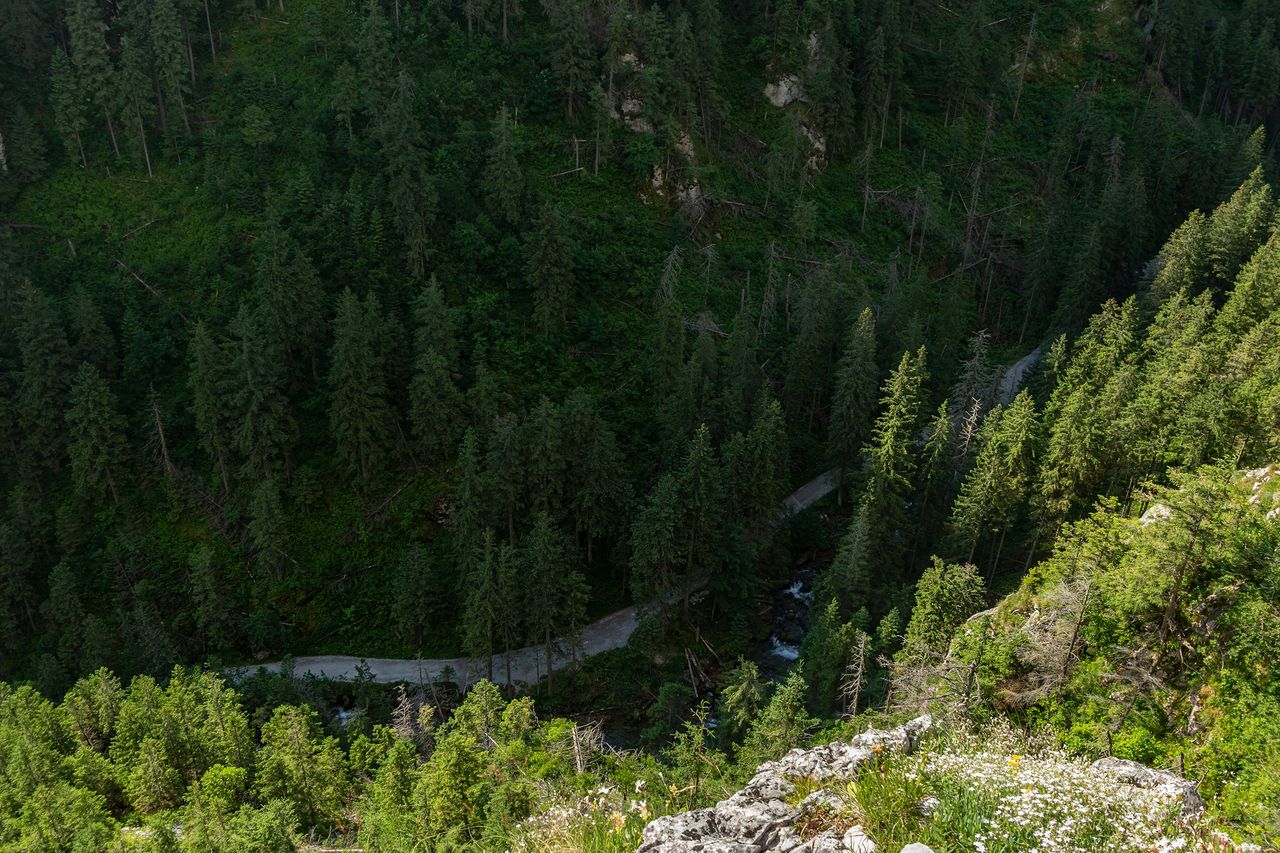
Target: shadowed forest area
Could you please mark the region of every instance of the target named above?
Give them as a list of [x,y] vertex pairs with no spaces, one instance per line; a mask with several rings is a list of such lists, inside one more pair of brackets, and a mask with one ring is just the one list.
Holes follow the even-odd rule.
[[[647,818],[712,802],[791,745],[827,740],[926,708],[1051,732],[1069,749],[1175,767],[1197,781],[1225,831],[1266,844],[1280,839],[1280,571],[1273,475],[1280,460],[1280,220],[1273,186],[1280,119],[1280,17],[1267,1],[895,0],[599,2],[595,0],[5,0],[0,12],[0,683],[0,850],[294,850],[304,837],[375,850],[634,850]],[[252,672],[253,663],[297,655],[487,659],[530,645],[564,655],[585,624],[635,602],[644,616],[630,643],[536,685],[534,702],[487,685],[337,683]],[[775,597],[803,564],[817,573],[798,664],[773,684],[756,663],[770,639]],[[842,486],[815,509],[781,520],[778,506],[796,487],[835,467]]]

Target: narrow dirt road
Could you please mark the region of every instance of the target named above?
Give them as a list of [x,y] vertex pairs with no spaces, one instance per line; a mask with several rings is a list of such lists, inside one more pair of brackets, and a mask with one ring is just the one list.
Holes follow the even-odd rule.
[[[475,682],[488,677],[486,662],[481,658],[421,659],[390,659],[327,655],[299,657],[289,660],[296,676],[308,674],[329,679],[351,680],[357,676],[357,667],[365,665],[373,679],[377,683],[451,681],[464,689]],[[637,608],[633,605],[613,613],[589,624],[582,630],[577,659],[592,656],[624,646],[638,625]],[[784,500],[781,513],[784,520],[807,508],[834,490],[839,482],[839,469],[832,469],[807,482]],[[513,651],[510,656],[510,682],[516,685],[531,685],[547,674],[546,656],[542,646],[529,646]],[[504,654],[492,658],[493,682],[507,684],[508,660]],[[284,661],[272,662],[229,670],[232,674],[245,674],[259,671],[280,672]],[[572,654],[553,654],[552,665],[554,670],[562,669],[576,661]],[[557,644],[566,650],[573,646],[566,639]]]

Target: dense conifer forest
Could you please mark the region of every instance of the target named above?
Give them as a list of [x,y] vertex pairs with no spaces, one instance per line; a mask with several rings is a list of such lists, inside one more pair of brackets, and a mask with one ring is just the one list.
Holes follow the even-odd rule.
[[[2,0],[0,14],[0,851],[294,851],[305,838],[373,850],[631,850],[648,817],[713,802],[781,752],[931,707],[979,724],[1001,716],[1075,750],[1172,767],[1199,781],[1216,824],[1239,841],[1280,844],[1280,395],[1280,203],[1273,188],[1280,121],[1280,15],[1267,0],[821,0],[636,0]],[[490,660],[479,685],[294,678],[292,655]],[[489,683],[516,648],[572,656],[588,623],[634,603],[641,622],[628,643],[514,692]],[[808,624],[785,673],[766,662],[778,595],[807,571]],[[830,470],[840,487],[793,519],[779,510],[793,489]],[[284,673],[254,673],[255,663],[285,658]]]

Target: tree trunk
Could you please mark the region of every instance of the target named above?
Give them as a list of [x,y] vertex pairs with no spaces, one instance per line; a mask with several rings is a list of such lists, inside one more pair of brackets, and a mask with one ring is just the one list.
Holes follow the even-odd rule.
[[104,108],[104,113],[112,144],[114,153],[119,156],[120,152],[113,122],[109,112]]
[[138,121],[140,135],[148,177],[153,177],[153,173],[149,156],[149,150],[147,145],[145,124],[143,122],[139,106],[135,99],[135,111]]
[[211,53],[211,59],[216,60],[216,49],[209,8],[208,0],[204,0],[204,9]]

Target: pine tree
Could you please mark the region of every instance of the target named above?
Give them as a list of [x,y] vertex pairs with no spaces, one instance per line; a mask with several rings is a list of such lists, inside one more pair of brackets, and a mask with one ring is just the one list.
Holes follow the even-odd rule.
[[424,278],[430,248],[428,231],[435,218],[437,195],[430,171],[426,141],[415,108],[414,78],[403,69],[396,79],[395,88],[379,118],[378,133],[390,201],[405,249],[411,275],[420,280]]
[[162,104],[166,115],[166,129],[170,128],[172,121],[171,113],[176,110],[181,120],[183,130],[189,134],[190,126],[186,108],[185,96],[188,91],[186,60],[182,27],[173,0],[151,0],[150,40],[156,72],[163,98]]
[[385,365],[379,351],[379,329],[382,322],[381,312],[375,295],[371,291],[362,303],[348,287],[340,298],[334,324],[334,340],[329,377],[331,392],[329,424],[339,455],[353,475],[367,483],[385,467],[390,449],[395,420],[387,386]]
[[468,655],[484,661],[487,680],[493,681],[493,657],[498,648],[497,631],[497,612],[499,601],[499,571],[498,554],[492,531],[484,530],[478,551],[470,562],[470,572],[466,581],[467,591],[462,618],[465,648]]
[[516,545],[516,515],[523,508],[526,494],[528,456],[524,447],[524,436],[514,415],[503,415],[495,418],[492,423],[485,460],[485,478],[492,497],[493,507],[500,517],[507,530],[509,544]]
[[316,376],[320,351],[328,329],[326,298],[319,277],[303,250],[285,229],[275,206],[270,204],[260,231],[262,235],[254,245],[255,286],[257,290],[259,309],[267,332],[287,356],[296,381]]
[[526,576],[525,618],[530,640],[543,645],[546,659],[548,684],[551,678],[557,634],[573,642],[578,630],[585,621],[587,590],[585,581],[575,566],[563,535],[545,513],[537,513],[533,526],[522,547]]
[[549,204],[543,210],[530,236],[526,254],[526,276],[533,291],[535,320],[540,324],[545,335],[550,336],[564,324],[574,292],[575,283],[573,245],[562,216]]
[[679,485],[675,475],[668,473],[659,478],[636,513],[631,527],[629,571],[632,591],[636,599],[643,601],[654,601],[664,612],[668,604],[675,600],[676,590],[681,586],[684,568],[684,555],[681,549],[678,526],[680,520]]
[[594,70],[595,58],[587,29],[587,9],[583,0],[542,0],[544,10],[551,27],[550,42],[552,46],[549,57],[552,72],[558,81],[565,100],[566,117],[573,122],[575,108],[589,90]]
[[155,104],[151,98],[153,92],[149,71],[145,31],[138,27],[121,36],[120,61],[119,72],[115,81],[118,88],[117,99],[120,105],[121,128],[125,136],[132,144],[146,169],[148,177],[153,177],[153,172],[147,137],[148,125],[155,115]]
[[285,469],[289,453],[298,433],[284,389],[285,379],[283,354],[266,331],[259,315],[242,306],[231,326],[231,367],[228,379],[231,401],[233,446],[243,460],[239,475],[250,482],[269,479]]
[[113,335],[87,288],[82,285],[76,288],[72,297],[70,323],[73,340],[72,355],[74,360],[93,364],[104,378],[114,378],[119,372],[117,345]]
[[78,491],[87,496],[101,494],[104,489],[118,506],[120,499],[117,483],[123,473],[125,449],[124,420],[117,411],[113,394],[94,366],[82,363],[70,390],[70,407],[66,414],[72,474]]
[[907,503],[912,490],[915,471],[914,447],[920,424],[921,389],[925,378],[925,351],[922,346],[914,358],[906,352],[883,387],[881,413],[876,421],[867,450],[868,460],[867,485],[862,499],[868,504],[872,546],[870,552],[879,555],[887,570],[900,569],[909,530]]
[[867,307],[860,315],[850,334],[836,370],[835,387],[828,433],[828,451],[833,462],[847,469],[854,467],[860,452],[868,437],[876,402],[877,376],[875,330],[875,321],[871,309]]
[[67,23],[72,49],[72,58],[83,97],[91,98],[102,111],[115,153],[119,154],[113,117],[118,105],[117,87],[113,77],[113,69],[104,35],[107,29],[97,0],[73,0],[67,14]]
[[570,452],[579,449],[568,446],[565,441],[563,421],[559,409],[544,397],[526,421],[523,444],[528,454],[527,474],[529,491],[527,504],[533,511],[547,514],[554,519],[558,518],[564,503],[566,478]]
[[192,408],[201,446],[217,467],[225,490],[229,490],[228,461],[235,442],[233,421],[228,412],[226,402],[230,395],[227,386],[230,379],[225,354],[203,321],[196,322],[188,349],[188,376],[192,394]]
[[70,367],[71,357],[62,324],[51,301],[33,287],[23,291],[18,317],[17,340],[22,366],[17,392],[17,408],[18,422],[25,445],[25,468],[33,473],[57,472],[62,460],[66,439],[63,417],[71,373]]
[[932,656],[945,652],[955,630],[967,617],[981,608],[984,602],[984,586],[975,566],[948,564],[935,556],[916,585],[915,603],[907,626],[903,648],[898,655],[900,661],[923,662]]
[[69,155],[80,159],[83,167],[87,169],[87,158],[84,151],[82,134],[88,126],[84,111],[84,100],[70,60],[59,45],[53,55],[51,75],[51,94],[50,101],[54,111],[55,124]]
[[505,104],[500,109],[491,126],[491,139],[484,176],[484,189],[490,208],[510,225],[514,226],[519,224],[523,190],[523,176],[519,164],[519,151],[512,123]]

